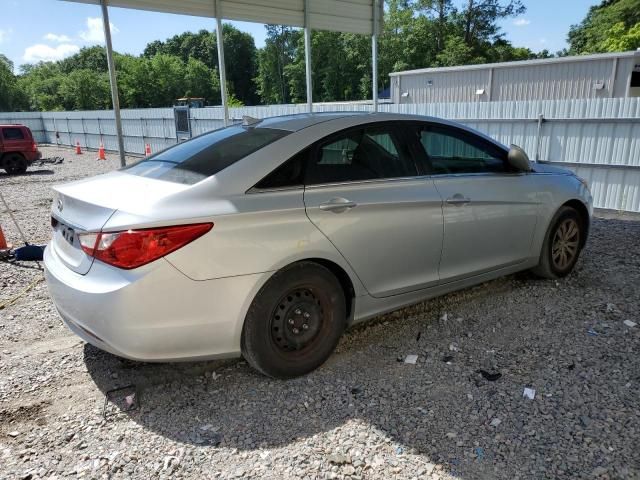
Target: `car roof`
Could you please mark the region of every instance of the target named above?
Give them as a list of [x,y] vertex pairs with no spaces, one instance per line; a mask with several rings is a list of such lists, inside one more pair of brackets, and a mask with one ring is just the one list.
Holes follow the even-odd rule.
[[353,111],[346,112],[326,112],[295,114],[280,116],[270,117],[257,121],[253,126],[260,128],[268,128],[279,129],[294,132],[322,123],[335,121],[348,118],[353,119],[348,123],[352,126],[356,126],[360,124],[372,122],[395,121],[415,121],[426,122],[454,127],[475,134],[496,145],[503,148],[508,149],[509,148],[485,134],[458,122],[436,117],[412,114],[379,112]]
[[261,128],[269,128],[285,130],[293,132],[321,123],[342,118],[353,116],[372,115],[370,112],[356,112],[328,112],[308,113],[294,114],[270,117],[260,120],[255,126]]
[[0,124],[0,128],[5,127],[21,127],[26,128],[26,126],[21,124]]

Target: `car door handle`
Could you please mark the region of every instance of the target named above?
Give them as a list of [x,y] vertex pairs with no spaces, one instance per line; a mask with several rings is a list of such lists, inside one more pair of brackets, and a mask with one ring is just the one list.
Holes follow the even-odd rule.
[[462,194],[456,194],[451,197],[446,199],[446,203],[452,205],[462,205],[467,204],[471,202],[471,199],[463,196]]
[[349,209],[356,207],[357,203],[348,200],[344,198],[334,198],[330,200],[319,205],[320,210],[326,211],[330,211],[336,213],[341,213]]

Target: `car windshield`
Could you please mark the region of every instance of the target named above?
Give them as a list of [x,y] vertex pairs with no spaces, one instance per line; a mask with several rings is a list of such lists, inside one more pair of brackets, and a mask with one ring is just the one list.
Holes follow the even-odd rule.
[[273,142],[285,136],[290,132],[282,130],[263,128],[249,128],[238,126],[233,126],[204,134],[182,143],[178,144],[122,169],[128,173],[145,177],[186,184],[194,184],[219,172],[230,165]]

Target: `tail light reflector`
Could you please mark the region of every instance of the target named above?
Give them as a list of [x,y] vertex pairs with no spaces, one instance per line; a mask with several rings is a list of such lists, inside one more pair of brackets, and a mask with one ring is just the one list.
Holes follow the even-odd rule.
[[133,269],[154,261],[188,244],[206,233],[212,229],[213,223],[194,224],[114,232],[84,233],[78,235],[81,247],[85,253],[99,260],[122,269]]
[[36,152],[37,150],[37,145],[35,141],[32,141],[32,147],[31,147],[33,152]]

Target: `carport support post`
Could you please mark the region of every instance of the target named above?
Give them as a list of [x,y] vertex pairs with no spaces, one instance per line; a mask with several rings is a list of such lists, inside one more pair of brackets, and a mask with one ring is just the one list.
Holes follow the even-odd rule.
[[373,108],[374,112],[378,112],[378,46],[377,39],[378,35],[379,11],[378,0],[372,0],[373,12],[372,42],[372,92]]
[[304,0],[304,35],[305,57],[306,88],[307,100],[307,105],[309,113],[313,111],[312,88],[311,52],[311,31],[309,19],[309,10],[308,8],[309,0]]
[[123,137],[122,126],[119,102],[119,98],[113,54],[110,26],[107,4],[107,0],[100,0],[104,30],[107,59],[111,90],[112,99],[116,128],[117,140],[121,166],[124,167],[126,164]]
[[218,62],[220,82],[220,87],[224,117],[224,127],[228,126],[229,122],[228,100],[226,86],[226,71],[224,54],[223,35],[223,29],[221,11],[220,2],[219,0],[215,0],[216,28],[217,47],[218,55]]

